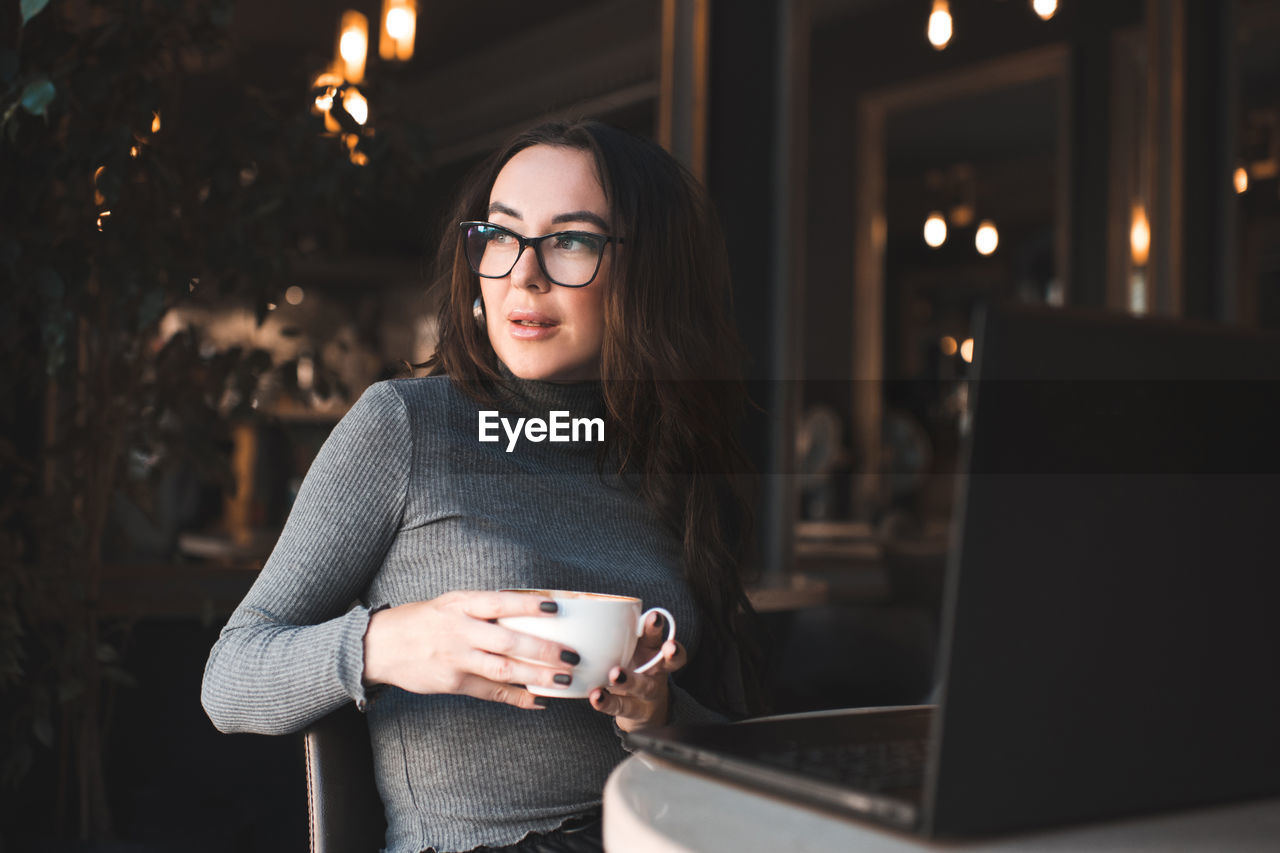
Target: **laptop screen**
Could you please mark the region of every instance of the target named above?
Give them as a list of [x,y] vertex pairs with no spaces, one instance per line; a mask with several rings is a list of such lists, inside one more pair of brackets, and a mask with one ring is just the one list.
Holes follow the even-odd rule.
[[986,313],[978,339],[966,478],[960,480],[957,525],[944,612],[943,688],[927,812],[934,832],[957,835],[997,831],[1280,792],[1280,618],[1280,564],[1273,532],[1280,528],[1280,337],[1119,316],[1033,309],[999,309]]

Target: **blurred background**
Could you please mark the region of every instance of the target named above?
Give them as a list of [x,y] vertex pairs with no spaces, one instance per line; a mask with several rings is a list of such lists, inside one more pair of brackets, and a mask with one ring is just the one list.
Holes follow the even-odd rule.
[[408,374],[436,342],[429,273],[459,179],[513,131],[545,115],[594,117],[659,141],[707,184],[727,234],[751,394],[760,407],[743,435],[762,478],[752,597],[767,621],[776,711],[925,701],[932,687],[939,602],[977,306],[1017,300],[1280,329],[1280,0],[759,0],[491,0],[483,4],[420,0],[20,0],[0,10],[0,347],[0,421],[0,850],[306,850],[307,832],[301,739],[217,735],[198,705],[202,669],[217,632],[268,556],[304,473],[330,429],[372,381]]

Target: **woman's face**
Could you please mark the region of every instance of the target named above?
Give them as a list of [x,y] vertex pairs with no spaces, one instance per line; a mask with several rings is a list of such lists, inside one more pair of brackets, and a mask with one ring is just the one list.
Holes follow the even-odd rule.
[[[605,330],[603,296],[609,286],[614,245],[605,246],[598,273],[589,285],[572,289],[550,283],[540,267],[532,247],[526,248],[507,277],[480,279],[488,337],[498,357],[519,378],[558,381],[598,380],[601,349]],[[530,238],[567,230],[608,234],[609,209],[590,152],[558,146],[534,145],[515,154],[500,171],[490,194],[487,220]]]

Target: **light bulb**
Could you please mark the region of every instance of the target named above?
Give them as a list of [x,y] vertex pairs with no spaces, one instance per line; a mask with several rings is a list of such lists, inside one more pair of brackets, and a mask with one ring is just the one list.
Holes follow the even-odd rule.
[[948,0],[934,0],[932,10],[928,22],[927,35],[928,39],[935,49],[940,50],[944,49],[952,38],[953,32],[952,18],[950,13]]
[[1248,191],[1249,185],[1249,178],[1247,170],[1243,167],[1239,167],[1235,170],[1233,178],[1234,187],[1237,194],[1242,194]]
[[405,7],[392,8],[387,14],[386,25],[388,34],[397,41],[412,37],[415,23],[413,13]]
[[368,22],[365,15],[355,10],[348,10],[342,14],[337,51],[340,62],[340,69],[345,80],[351,83],[362,83],[367,58],[368,46]]
[[940,349],[943,355],[948,357],[953,356],[957,353],[958,348],[958,344],[955,338],[949,335],[941,338],[940,343]]
[[382,22],[378,48],[381,58],[385,60],[405,62],[412,58],[413,54],[417,14],[417,0],[383,0]]
[[984,220],[980,224],[975,235],[975,246],[978,252],[985,256],[990,255],[997,249],[999,241],[998,232],[992,220]]
[[1034,12],[1043,20],[1048,20],[1054,16],[1058,9],[1058,5],[1057,0],[1031,0],[1031,6]]
[[1131,255],[1134,266],[1144,266],[1148,261],[1151,238],[1150,229],[1144,207],[1140,203],[1133,207],[1130,236],[1131,246]]
[[974,355],[974,342],[973,338],[966,338],[960,346],[959,351],[962,359],[967,363],[971,363]]
[[343,107],[357,124],[363,125],[368,121],[368,103],[364,96],[356,88],[349,88],[343,97]]
[[945,243],[947,236],[947,224],[940,212],[934,212],[929,215],[924,226],[923,233],[925,241],[931,248],[938,248]]
[[367,50],[367,40],[364,34],[356,30],[352,29],[344,32],[341,38],[340,49],[343,60],[349,65],[361,63]]

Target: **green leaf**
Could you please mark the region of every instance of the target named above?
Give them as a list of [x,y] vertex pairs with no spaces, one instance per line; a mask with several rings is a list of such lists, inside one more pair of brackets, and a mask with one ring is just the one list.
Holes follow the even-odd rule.
[[48,0],[21,0],[20,6],[22,17],[22,24],[24,25],[43,10],[47,6]]
[[56,88],[46,75],[40,75],[27,84],[21,97],[21,103],[24,109],[35,115],[46,115],[47,107],[56,98]]

